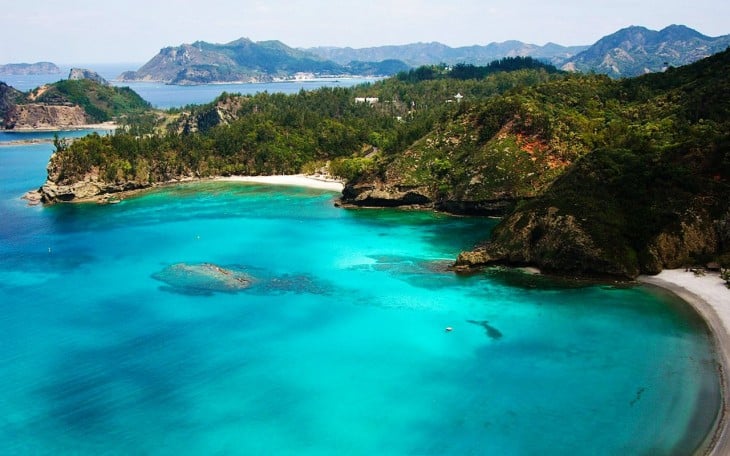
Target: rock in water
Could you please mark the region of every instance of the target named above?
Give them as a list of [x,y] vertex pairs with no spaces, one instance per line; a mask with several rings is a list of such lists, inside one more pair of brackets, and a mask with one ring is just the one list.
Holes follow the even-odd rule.
[[173,290],[187,293],[200,294],[211,294],[215,292],[236,292],[249,287],[254,281],[249,275],[243,272],[209,263],[192,264],[178,263],[167,267],[158,273],[153,274],[153,278],[169,285]]

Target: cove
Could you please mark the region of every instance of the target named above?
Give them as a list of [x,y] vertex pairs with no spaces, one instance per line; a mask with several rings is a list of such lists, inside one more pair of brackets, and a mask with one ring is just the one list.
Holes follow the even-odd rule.
[[[28,207],[18,196],[41,183],[52,145],[0,146],[0,403],[0,452],[8,454],[508,454],[689,454],[708,433],[720,404],[715,357],[705,323],[680,299],[646,287],[579,284],[499,270],[463,277],[446,270],[457,253],[485,237],[494,221],[421,212],[346,210],[333,207],[335,194],[312,189],[216,182],[165,187],[110,206],[89,204]],[[227,272],[251,282],[238,288],[227,285]]]

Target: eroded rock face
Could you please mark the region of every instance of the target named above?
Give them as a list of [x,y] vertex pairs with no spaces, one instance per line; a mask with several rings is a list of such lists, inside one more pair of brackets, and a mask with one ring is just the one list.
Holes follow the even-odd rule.
[[702,211],[700,215],[689,217],[680,223],[680,229],[661,233],[648,245],[646,258],[642,258],[642,272],[653,274],[659,273],[664,268],[670,269],[683,267],[689,265],[693,256],[711,254],[719,250],[721,233],[717,229],[717,224],[712,222],[708,214]]
[[79,106],[55,105],[50,105],[38,103],[30,103],[26,104],[20,104],[15,106],[12,118],[12,124],[15,129],[46,128],[59,128],[81,126],[89,123],[89,119],[83,109]]
[[621,246],[615,246],[616,251],[599,247],[572,215],[560,213],[557,208],[551,207],[541,214],[530,212],[518,212],[509,217],[496,228],[491,241],[471,252],[462,252],[454,265],[457,270],[466,270],[476,267],[493,264],[528,265],[536,266],[545,271],[555,271],[585,275],[610,275],[631,278],[639,274],[638,267],[622,260],[628,255]]
[[594,237],[584,229],[572,215],[563,214],[556,208],[552,207],[545,212],[517,212],[508,217],[496,228],[490,241],[474,250],[461,253],[453,267],[458,271],[468,271],[482,266],[502,264],[518,266],[527,265],[536,266],[545,271],[584,275],[606,275],[632,279],[641,273],[655,274],[666,268],[676,268],[687,266],[695,256],[710,254],[719,251],[721,234],[717,229],[718,221],[713,221],[704,210],[688,211],[687,216],[676,226],[668,226],[660,233],[641,251],[636,251],[618,238],[612,243],[597,243]]
[[433,207],[433,201],[427,190],[421,187],[409,187],[396,185],[392,186],[388,186],[379,181],[374,183],[368,183],[352,185],[347,185],[343,191],[341,204],[364,207],[397,207],[406,206]]
[[46,182],[38,190],[42,202],[46,204],[61,202],[87,201],[111,194],[147,188],[152,185],[147,182],[128,181],[120,182],[107,182],[102,179],[97,168],[93,168],[79,180],[73,180],[62,176],[61,171],[62,167],[57,154],[53,154],[47,167],[48,175]]

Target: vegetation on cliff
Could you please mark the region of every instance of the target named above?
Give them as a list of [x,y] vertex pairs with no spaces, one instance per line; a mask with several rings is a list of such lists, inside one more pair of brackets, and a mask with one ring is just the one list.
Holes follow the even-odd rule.
[[93,122],[104,122],[118,116],[150,109],[150,105],[134,91],[127,87],[113,87],[88,79],[78,79],[76,80],[62,80],[52,84],[35,89],[29,93],[29,97],[33,102],[54,105],[72,104],[80,106]]
[[55,183],[64,185],[80,181],[92,174],[104,182],[135,182],[146,185],[182,178],[238,174],[288,174],[315,170],[330,161],[333,174],[350,178],[375,168],[381,154],[396,156],[433,129],[443,116],[450,116],[459,109],[452,101],[455,94],[462,93],[471,98],[482,98],[518,85],[531,83],[552,77],[542,70],[524,70],[510,74],[502,73],[483,80],[463,80],[451,78],[410,83],[394,78],[350,89],[327,88],[290,95],[262,93],[248,96],[224,94],[212,103],[169,112],[164,126],[156,125],[154,116],[137,116],[134,121],[111,137],[91,136],[77,141],[57,153],[52,160],[51,169],[58,171],[48,177]]
[[730,69],[730,50],[694,64],[667,72],[619,82],[608,81],[590,90],[591,98],[578,102],[575,91],[552,91],[568,79],[530,89],[527,93],[544,96],[551,93],[567,100],[559,105],[560,111],[550,113],[548,125],[552,128],[568,113],[573,120],[569,133],[590,152],[583,156],[537,198],[521,205],[495,228],[491,241],[475,251],[463,254],[457,264],[463,266],[494,263],[533,264],[553,271],[634,276],[641,272],[655,273],[666,267],[676,267],[727,255],[730,250],[730,85],[725,75]]
[[136,93],[127,87],[114,87],[89,79],[69,79],[41,86],[28,92],[24,93],[0,82],[0,129],[33,128],[40,126],[51,128],[66,127],[83,124],[104,122],[124,116],[138,117],[143,113],[150,111],[150,105]]

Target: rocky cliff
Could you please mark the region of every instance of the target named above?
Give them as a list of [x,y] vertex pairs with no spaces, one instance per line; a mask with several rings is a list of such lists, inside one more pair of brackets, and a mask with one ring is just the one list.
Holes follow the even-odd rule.
[[[655,274],[666,268],[676,268],[702,262],[730,250],[727,222],[730,218],[730,204],[726,198],[730,191],[728,166],[717,166],[719,157],[710,152],[699,160],[696,155],[687,151],[677,151],[657,160],[641,161],[625,151],[597,151],[586,157],[574,166],[543,195],[521,206],[501,221],[488,242],[469,252],[462,252],[456,263],[457,269],[470,269],[484,264],[534,265],[545,271],[586,275],[607,275],[633,279],[640,273]],[[682,164],[692,160],[692,169],[682,168]],[[609,164],[614,167],[613,173],[606,169]]]
[[106,86],[110,86],[109,82],[97,73],[93,71],[88,69],[72,68],[69,73],[68,80],[90,80],[102,85]]
[[51,105],[40,103],[29,103],[25,104],[16,105],[12,116],[6,122],[7,128],[11,128],[16,130],[27,129],[53,129],[75,127],[81,126],[89,123],[89,119],[85,111],[80,106],[70,105]]

